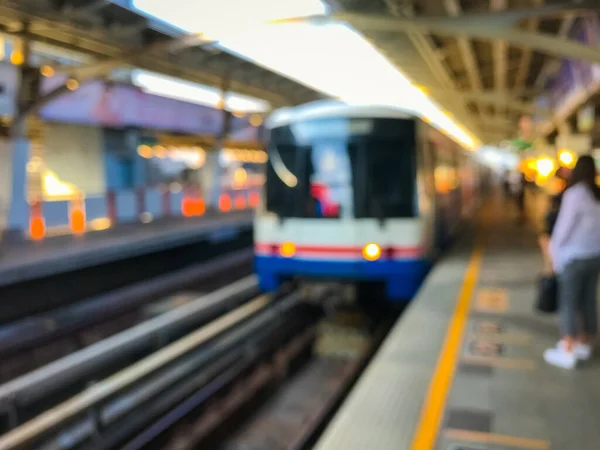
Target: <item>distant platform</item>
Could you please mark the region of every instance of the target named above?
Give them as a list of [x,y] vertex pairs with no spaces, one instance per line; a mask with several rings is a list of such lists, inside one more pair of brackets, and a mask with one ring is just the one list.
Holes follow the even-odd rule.
[[183,218],[163,219],[145,224],[138,223],[121,225],[101,231],[90,232],[80,236],[61,236],[48,238],[41,241],[7,241],[0,243],[0,287],[30,280],[49,276],[106,263],[178,247],[205,239],[217,241],[230,238],[241,231],[248,230],[252,227],[253,210],[240,212],[216,213],[197,218]]
[[536,281],[542,262],[533,227],[521,227],[516,225],[508,207],[500,200],[484,212],[476,243],[470,236],[435,267],[417,296],[400,319],[314,448],[318,450],[500,450],[518,449],[597,450],[600,442],[600,416],[597,412],[600,401],[600,356],[571,372],[546,365],[542,357],[544,349],[555,345],[558,338],[557,317],[540,315],[534,311]]

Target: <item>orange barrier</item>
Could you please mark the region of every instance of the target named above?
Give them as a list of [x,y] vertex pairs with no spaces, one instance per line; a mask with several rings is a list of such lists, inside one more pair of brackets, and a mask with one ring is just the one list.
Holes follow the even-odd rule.
[[248,203],[251,208],[255,208],[259,205],[260,201],[260,195],[257,191],[253,191],[249,193],[248,198]]
[[46,228],[45,221],[43,216],[43,212],[42,203],[38,198],[30,204],[30,216],[29,231],[31,238],[35,240],[39,240],[43,239],[46,233]]
[[204,200],[192,197],[184,197],[182,201],[181,207],[182,215],[185,217],[201,216],[205,213],[206,209]]
[[81,198],[77,198],[79,199],[72,200],[69,205],[69,214],[70,228],[74,234],[81,234],[85,232],[86,224],[86,219],[85,206],[84,202]]
[[227,194],[222,194],[219,198],[219,209],[224,212],[229,212],[232,208],[232,202],[231,197]]
[[244,194],[238,194],[235,199],[234,203],[235,209],[240,210],[245,209],[246,207],[246,200]]

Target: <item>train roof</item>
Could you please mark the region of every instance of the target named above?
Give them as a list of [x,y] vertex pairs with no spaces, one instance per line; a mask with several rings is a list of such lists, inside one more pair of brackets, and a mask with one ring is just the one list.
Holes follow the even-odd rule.
[[297,122],[307,120],[331,118],[395,118],[400,119],[415,118],[418,116],[413,112],[401,108],[383,105],[370,104],[360,105],[351,105],[341,101],[331,100],[321,100],[294,107],[287,107],[276,110],[268,117],[266,124],[268,128],[275,128]]

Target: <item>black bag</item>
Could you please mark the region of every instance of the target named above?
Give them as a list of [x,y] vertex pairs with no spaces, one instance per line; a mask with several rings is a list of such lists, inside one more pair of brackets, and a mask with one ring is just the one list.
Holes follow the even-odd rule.
[[539,312],[546,313],[555,313],[558,309],[558,283],[555,275],[544,275],[539,278],[538,283],[538,288],[536,308]]

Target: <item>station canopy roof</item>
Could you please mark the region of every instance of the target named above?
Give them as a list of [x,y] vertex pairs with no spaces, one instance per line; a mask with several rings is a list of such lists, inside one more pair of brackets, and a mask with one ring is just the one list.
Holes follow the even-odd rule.
[[222,88],[224,80],[230,79],[227,89],[244,95],[268,101],[274,106],[297,104],[321,98],[323,94],[239,56],[224,51],[199,35],[190,34],[164,21],[148,17],[133,9],[133,2],[128,0],[6,0],[0,3],[0,32],[11,35],[26,37],[34,41],[89,56],[93,62],[76,72],[84,77],[105,74],[107,70],[123,66],[130,66],[205,85]]
[[592,63],[600,63],[600,50],[576,41],[570,35],[574,24],[578,19],[597,15],[600,3],[596,0],[336,0],[337,5],[327,19],[348,23],[358,30],[408,77],[421,87],[458,121],[486,142],[494,142],[517,135],[519,119],[525,115],[551,116],[553,111],[537,111],[533,100],[546,89],[548,81],[556,73],[560,60],[566,58]]
[[[568,38],[576,19],[600,10],[600,2],[593,0],[414,0],[256,0],[252,2],[231,0],[5,0],[0,7],[0,29],[6,33],[26,35],[35,40],[85,53],[95,58],[95,66],[128,65],[211,86],[219,86],[229,77],[231,90],[269,101],[274,106],[302,103],[327,96],[358,102],[369,101],[410,104],[421,115],[462,143],[474,148],[478,142],[494,142],[516,136],[520,117],[536,113],[533,100],[542,93],[557,68],[557,61],[567,57],[600,64],[600,51]],[[253,27],[258,19],[269,22],[270,27]]]

